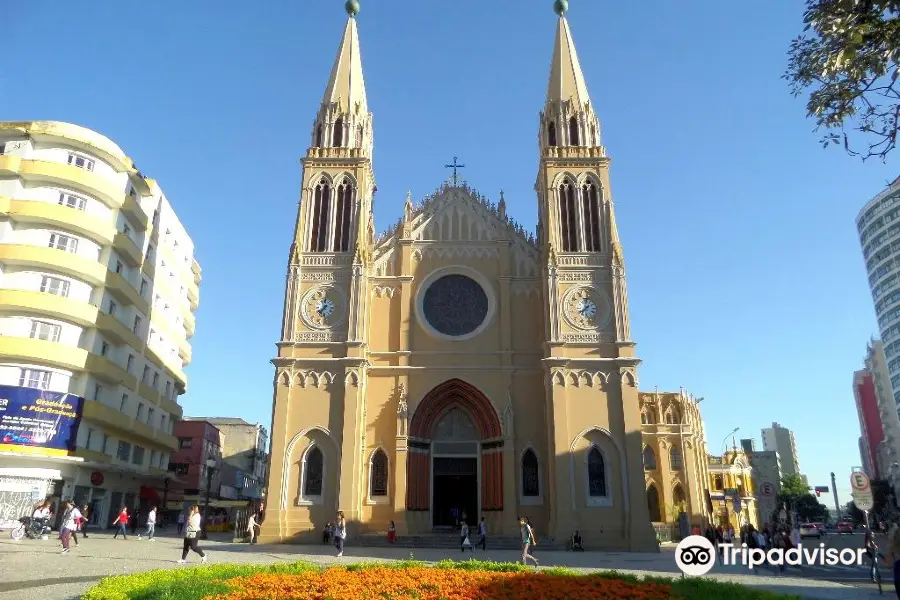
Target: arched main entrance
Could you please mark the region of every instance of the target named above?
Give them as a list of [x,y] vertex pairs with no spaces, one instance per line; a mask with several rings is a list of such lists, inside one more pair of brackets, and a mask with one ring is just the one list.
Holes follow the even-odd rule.
[[441,384],[429,392],[418,405],[410,421],[407,493],[407,509],[411,511],[431,511],[431,525],[436,528],[453,527],[464,512],[471,525],[476,522],[480,512],[503,510],[502,487],[502,434],[499,419],[489,400],[475,386],[458,379],[452,379]]

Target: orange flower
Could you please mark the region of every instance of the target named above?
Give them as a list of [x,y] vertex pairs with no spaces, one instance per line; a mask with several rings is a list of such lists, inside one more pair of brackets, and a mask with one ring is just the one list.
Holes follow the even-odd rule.
[[210,597],[204,600],[252,600],[263,599],[282,600],[361,599],[384,600],[566,600],[573,598],[588,600],[669,600],[673,598],[671,586],[655,583],[637,583],[597,576],[569,576],[527,572],[511,573],[480,570],[445,569],[420,567],[410,568],[376,567],[352,571],[337,567],[321,571],[289,575],[279,574],[259,574],[227,580],[233,591],[227,594]]

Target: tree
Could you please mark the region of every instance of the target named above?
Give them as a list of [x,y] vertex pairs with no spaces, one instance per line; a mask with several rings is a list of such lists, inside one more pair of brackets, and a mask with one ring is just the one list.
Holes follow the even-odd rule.
[[780,509],[782,506],[786,508],[789,518],[793,519],[792,515],[796,512],[798,500],[804,496],[809,495],[808,487],[803,481],[798,474],[782,476],[781,489],[777,497],[779,508],[775,511],[780,515]]
[[[804,15],[805,31],[790,44],[788,68],[783,76],[789,83],[793,94],[798,97],[808,89],[807,117],[816,119],[816,131],[823,128],[828,132],[821,140],[823,147],[840,143],[850,155],[859,156],[864,160],[873,156],[884,158],[896,147],[900,118],[900,89],[897,84],[900,55],[900,0],[807,0],[807,9]],[[847,128],[862,134],[863,142],[854,149]]]
[[855,502],[850,501],[847,506],[850,519],[856,525],[865,522],[865,516],[862,510],[856,507]]
[[801,521],[810,522],[824,522],[827,512],[827,508],[823,505],[811,494],[808,493],[796,499],[794,506],[798,517]]

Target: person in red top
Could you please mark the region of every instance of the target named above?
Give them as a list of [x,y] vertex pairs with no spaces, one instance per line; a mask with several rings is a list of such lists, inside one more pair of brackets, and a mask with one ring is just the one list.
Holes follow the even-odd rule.
[[120,512],[117,517],[113,523],[113,525],[118,527],[113,539],[116,539],[120,533],[123,535],[123,539],[127,540],[126,529],[129,522],[129,517],[127,509],[125,506],[122,506]]

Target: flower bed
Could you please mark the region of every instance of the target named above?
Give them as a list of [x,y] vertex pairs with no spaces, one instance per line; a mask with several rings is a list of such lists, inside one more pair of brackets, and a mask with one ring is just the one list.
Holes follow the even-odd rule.
[[444,561],[432,567],[412,561],[396,563],[362,564],[325,568],[303,563],[256,566],[221,565],[151,572],[106,578],[84,595],[84,600],[147,600],[153,598],[172,600],[341,600],[348,599],[397,600],[662,600],[786,600],[790,597],[706,579],[641,579],[611,572],[581,575],[562,569],[548,569],[537,572],[512,563],[495,563],[471,560],[463,562]]

